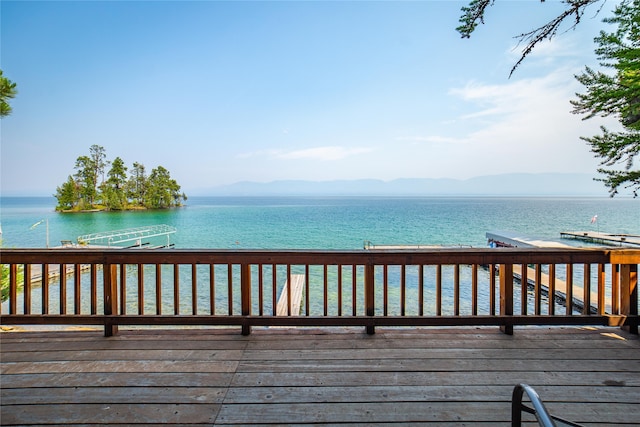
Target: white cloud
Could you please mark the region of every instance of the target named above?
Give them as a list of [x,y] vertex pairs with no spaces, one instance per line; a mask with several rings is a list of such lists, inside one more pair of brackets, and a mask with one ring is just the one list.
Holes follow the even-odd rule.
[[[560,68],[541,77],[506,81],[502,84],[490,84],[474,81],[450,90],[449,94],[465,101],[464,111],[456,121],[455,138],[449,134],[405,137],[396,139],[400,140],[435,143],[423,152],[423,167],[433,172],[445,167],[471,176],[485,174],[489,171],[512,172],[520,171],[535,172],[594,172],[597,161],[579,136],[598,134],[598,126],[608,121],[597,119],[582,121],[580,117],[571,113],[572,107],[569,102],[582,88],[567,68]],[[443,175],[454,175],[445,171]]]
[[399,137],[393,138],[397,141],[405,141],[419,143],[426,142],[424,143],[441,144],[447,144],[464,143],[469,141],[465,138],[445,137],[447,136],[430,135],[432,136],[417,136]]
[[302,159],[307,159],[329,161],[341,160],[347,157],[372,151],[370,148],[359,147],[349,148],[337,146],[325,146],[323,147],[315,147],[306,149],[283,152],[279,153],[276,157],[289,160]]
[[264,157],[283,160],[297,160],[304,159],[309,160],[332,161],[341,160],[348,157],[373,151],[373,148],[361,147],[353,147],[353,148],[337,146],[321,146],[298,150],[262,150],[240,154],[238,158]]
[[513,81],[503,84],[484,84],[472,81],[463,87],[451,89],[450,94],[477,105],[479,109],[471,113],[463,115],[462,120],[483,119],[491,118],[489,126],[493,127],[502,126],[509,122],[527,122],[531,128],[547,127],[552,123],[541,121],[542,117],[548,119],[554,124],[562,126],[567,123],[567,118],[573,117],[570,112],[572,108],[569,101],[580,88],[578,84],[573,78],[570,70],[562,68],[539,78],[532,78]]

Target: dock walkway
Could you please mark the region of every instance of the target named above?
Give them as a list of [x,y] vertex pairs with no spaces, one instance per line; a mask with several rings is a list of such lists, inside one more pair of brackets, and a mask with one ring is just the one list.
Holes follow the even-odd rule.
[[[288,316],[286,315],[298,316],[300,313],[303,294],[303,288],[305,281],[305,275],[299,274],[291,274],[291,284],[285,283],[277,303],[277,309],[276,314],[279,316]],[[289,287],[291,290],[291,296],[290,300],[291,306],[289,311],[289,302],[288,293]]]
[[640,236],[629,234],[617,234],[600,232],[586,231],[576,231],[574,232],[560,232],[561,238],[581,240],[592,243],[598,243],[613,246],[623,246],[639,248],[640,246]]
[[496,328],[379,328],[373,337],[349,328],[299,329],[255,327],[251,336],[241,336],[236,329],[123,330],[116,337],[104,338],[101,331],[3,332],[0,353],[0,415],[3,426],[56,425],[61,426],[124,425],[297,426],[385,426],[510,426],[512,389],[518,382],[533,386],[551,412],[588,426],[637,425],[640,418],[640,340],[615,328],[563,328],[521,327],[511,336],[503,334]]
[[[554,281],[555,293],[555,297],[560,299],[566,305],[567,287],[567,282],[556,277]],[[541,272],[540,275],[540,286],[543,294],[548,296],[549,290],[550,278],[548,274]],[[582,292],[579,296],[573,296],[572,300],[572,304],[575,310],[582,311],[584,307],[584,291],[580,291]],[[535,287],[535,281],[536,273],[535,268],[527,267],[527,278],[528,286]],[[513,265],[513,270],[514,276],[518,281],[522,281],[522,267],[519,265]],[[590,301],[597,302],[598,300],[598,293],[594,290],[590,290]],[[611,299],[609,295],[605,295],[605,306],[611,306]],[[590,309],[591,313],[597,313],[597,308],[592,305]]]

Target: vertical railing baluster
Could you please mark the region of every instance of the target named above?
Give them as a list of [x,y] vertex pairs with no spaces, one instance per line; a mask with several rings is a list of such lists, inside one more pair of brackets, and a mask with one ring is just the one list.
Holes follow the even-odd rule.
[[258,289],[258,310],[259,316],[263,316],[263,297],[264,299],[263,290],[263,268],[264,268],[263,264],[259,264],[257,265],[258,271],[258,285],[257,283]]
[[98,297],[97,292],[98,294],[97,288],[98,290],[97,281],[98,281],[97,276],[97,268],[96,264],[92,263],[90,267],[90,311],[92,315],[96,315],[98,308]]
[[406,309],[406,265],[404,264],[400,266],[401,273],[400,284],[400,315],[405,317]]
[[534,297],[535,301],[534,303],[535,307],[535,315],[541,315],[542,307],[542,264],[536,264],[535,271]]
[[490,268],[490,287],[489,291],[490,305],[490,315],[495,316],[496,312],[496,265],[491,263]]
[[156,287],[155,292],[156,314],[161,316],[162,312],[162,278],[161,265],[156,263],[155,268],[156,268],[155,287]]
[[227,265],[227,286],[228,308],[228,315],[233,315],[233,266],[230,262]]
[[292,291],[291,284],[291,265],[287,263],[286,274],[286,278],[287,300],[287,316],[291,316],[292,312],[292,300],[291,289]]
[[521,267],[521,315],[527,315],[528,311],[528,264],[522,264]]
[[25,264],[23,268],[24,269],[23,278],[23,314],[31,314],[31,264]]
[[356,317],[357,313],[357,282],[356,265],[352,265],[351,267],[352,287],[352,316]]
[[454,268],[454,316],[460,316],[460,265],[455,263]]
[[127,274],[127,264],[121,264],[119,273],[120,273],[120,314],[126,314],[127,294],[127,282],[126,278]]
[[173,273],[173,297],[174,315],[179,315],[180,311],[180,281],[179,268],[179,264],[174,264]]
[[59,288],[59,292],[60,314],[64,315],[67,311],[67,303],[66,280],[66,264],[60,264],[59,269],[60,267],[59,273],[60,273],[59,277],[59,281],[60,285]]
[[192,262],[191,269],[191,283],[192,305],[192,314],[197,316],[198,310],[198,293],[197,270],[197,265]]
[[325,317],[328,316],[328,265],[324,263],[323,274],[323,314]]
[[548,289],[548,293],[549,307],[548,314],[552,316],[555,315],[555,301],[556,291],[555,293],[556,287],[556,265],[552,263],[553,264],[549,264],[549,272],[548,276],[549,278]]
[[17,314],[17,306],[18,270],[19,270],[17,264],[10,264],[9,268],[11,273],[9,273],[10,277],[9,282],[10,280],[9,297],[9,314]]
[[473,264],[472,267],[472,315],[475,316],[478,314],[478,264]]
[[388,292],[388,265],[384,263],[383,270],[383,302],[384,306],[383,309],[383,314],[384,316],[388,316],[388,307],[389,303]]
[[[41,267],[42,275],[42,314],[49,314],[49,264],[44,263]],[[94,314],[96,313],[91,313]]]
[[73,268],[74,268],[74,314],[80,314],[81,306],[81,265],[76,263]]
[[606,312],[606,283],[605,264],[598,264],[598,314],[603,316]]
[[305,264],[305,310],[306,316],[310,316],[310,268],[309,264]]
[[573,315],[573,264],[570,263],[566,265],[566,301],[565,299],[566,313],[568,315]]
[[209,266],[209,287],[210,309],[210,314],[215,316],[216,308],[216,303],[215,280],[215,264],[211,263]]
[[437,264],[436,267],[436,316],[442,316],[442,264]]
[[619,292],[620,288],[620,264],[610,264],[611,272],[611,314],[618,314],[620,306],[619,304],[620,296]]
[[[276,271],[277,273],[277,268],[275,264],[272,264],[272,315],[275,316],[277,315],[277,276]],[[326,290],[325,292],[325,308],[326,306]]]
[[137,266],[137,277],[138,299],[138,314],[143,316],[144,312],[144,265],[139,263]]
[[582,315],[591,315],[591,264],[585,263],[583,266],[583,308]]
[[423,316],[424,314],[424,265],[420,263],[418,274],[419,274],[418,283],[418,293],[419,307],[418,305],[419,312],[419,316]]
[[338,290],[338,316],[342,316],[342,265],[338,265],[338,284],[337,282]]

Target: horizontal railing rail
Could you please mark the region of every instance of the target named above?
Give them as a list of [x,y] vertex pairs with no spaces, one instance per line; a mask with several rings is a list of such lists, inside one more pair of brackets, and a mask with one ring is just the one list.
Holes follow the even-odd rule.
[[[367,333],[374,333],[376,326],[431,326],[496,325],[509,334],[515,325],[616,325],[638,333],[638,269],[640,249],[502,249],[444,248],[440,249],[370,250],[337,251],[327,250],[250,250],[38,249],[2,249],[0,253],[5,300],[0,313],[2,324],[54,324],[103,325],[107,336],[116,333],[119,325],[237,325],[248,335],[252,326],[365,326]],[[286,302],[286,314],[276,312],[280,295]],[[292,292],[292,276],[295,286],[302,286],[301,292]]]

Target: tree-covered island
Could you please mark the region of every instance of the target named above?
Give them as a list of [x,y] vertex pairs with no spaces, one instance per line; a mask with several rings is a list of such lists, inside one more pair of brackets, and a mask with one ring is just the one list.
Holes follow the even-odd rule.
[[144,209],[160,209],[181,206],[183,201],[187,201],[187,196],[180,192],[181,187],[170,175],[169,171],[162,166],[155,167],[148,175],[143,164],[134,162],[129,174],[129,170],[121,158],[117,157],[112,161],[106,160],[106,153],[104,147],[97,145],[91,145],[89,154],[78,157],[75,164],[75,174],[69,176],[66,182],[57,187],[55,195],[57,202],[56,210],[66,212],[93,210],[121,210]]

